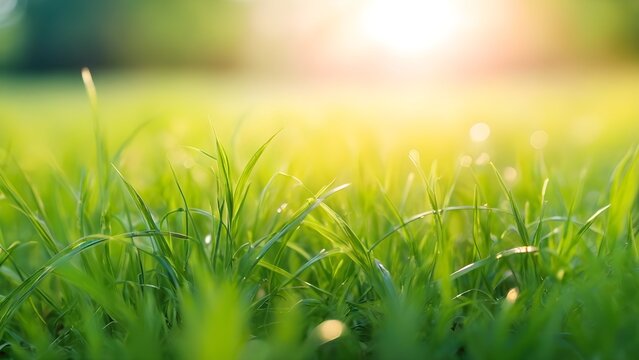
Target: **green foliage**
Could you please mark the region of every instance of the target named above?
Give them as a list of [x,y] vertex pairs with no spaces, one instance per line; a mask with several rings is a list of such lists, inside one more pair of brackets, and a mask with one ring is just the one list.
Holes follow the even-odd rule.
[[[240,146],[225,147],[223,134],[180,151],[194,164],[172,157],[157,138],[125,138],[112,156],[103,130],[96,133],[96,156],[72,152],[51,163],[22,171],[18,164],[25,156],[5,148],[0,166],[0,354],[17,358],[239,358],[243,359],[316,358],[632,358],[638,347],[639,286],[636,213],[639,154],[630,151],[613,173],[607,159],[594,163],[589,174],[576,179],[569,168],[547,167],[541,153],[518,153],[515,181],[499,170],[504,163],[512,164],[512,155],[492,150],[493,167],[483,163],[460,165],[456,153],[442,152],[427,173],[423,167],[429,153],[386,144],[383,152],[369,152],[361,136],[359,159],[330,145],[330,138],[344,136],[348,129],[329,129],[325,147],[308,138],[272,137],[260,130]],[[302,151],[302,163],[293,154],[309,142],[317,152]]]

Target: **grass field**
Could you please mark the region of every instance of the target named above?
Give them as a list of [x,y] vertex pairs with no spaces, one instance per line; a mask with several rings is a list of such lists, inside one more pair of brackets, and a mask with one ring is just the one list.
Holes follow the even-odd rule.
[[638,230],[639,153],[635,146],[639,125],[639,71],[629,70],[617,74],[516,79],[484,85],[364,88],[292,84],[255,86],[249,80],[193,75],[95,73],[98,97],[89,99],[79,74],[42,77],[3,77],[0,82],[0,358],[200,358],[204,359],[411,358],[475,359],[480,358],[632,358],[639,350],[639,250],[636,241]]

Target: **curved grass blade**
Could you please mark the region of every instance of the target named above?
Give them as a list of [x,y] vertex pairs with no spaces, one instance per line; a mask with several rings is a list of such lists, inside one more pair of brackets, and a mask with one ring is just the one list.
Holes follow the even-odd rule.
[[98,237],[79,240],[67,247],[50,258],[47,262],[24,281],[8,295],[6,296],[0,304],[0,335],[11,318],[20,306],[46,277],[58,267],[69,261],[75,256],[90,248],[94,247],[107,241],[110,237]]
[[505,210],[501,209],[482,206],[474,207],[476,206],[449,206],[451,207],[444,208],[437,210],[430,210],[419,213],[405,220],[403,220],[401,224],[396,226],[385,234],[371,245],[368,251],[370,252],[376,248],[380,243],[398,231],[410,224],[414,222],[425,218],[428,216],[434,215],[438,213],[454,211],[474,211],[475,209],[485,211],[489,211],[500,212],[508,214],[512,214]]
[[8,197],[19,211],[25,215],[43,241],[45,246],[50,254],[56,254],[59,250],[55,240],[50,230],[46,225],[30,207],[8,180],[2,170],[0,170],[0,191]]
[[[179,269],[176,264],[172,251],[168,243],[154,219],[148,207],[136,190],[127,182],[123,176],[115,166],[113,167],[122,180],[135,203],[149,229],[149,233],[153,240],[154,251],[163,258],[164,258],[169,265],[167,268],[171,279],[176,279],[179,277],[177,271]],[[175,282],[173,286],[177,287],[179,283]],[[160,262],[164,263],[165,261]]]
[[525,222],[517,205],[514,200],[512,192],[506,185],[500,173],[491,161],[491,166],[495,174],[502,189],[506,195],[511,207],[512,213],[514,217],[516,224],[517,230],[521,239],[525,246],[528,246],[530,243],[529,235],[526,227]]
[[255,248],[251,247],[247,253],[243,257],[238,270],[241,277],[243,278],[247,277],[252,270],[257,264],[275,244],[290,232],[297,228],[310,212],[322,204],[327,198],[351,185],[349,184],[343,184],[327,192],[323,195],[313,200],[309,200],[307,204],[295,213],[292,218],[285,223],[272,235],[266,240],[265,244],[261,247],[256,255],[254,255]]
[[495,262],[503,258],[511,256],[517,254],[529,254],[536,253],[540,250],[534,246],[521,246],[519,247],[513,248],[499,252],[493,256],[485,258],[469,264],[450,274],[450,279],[453,280],[457,279],[473,271]]

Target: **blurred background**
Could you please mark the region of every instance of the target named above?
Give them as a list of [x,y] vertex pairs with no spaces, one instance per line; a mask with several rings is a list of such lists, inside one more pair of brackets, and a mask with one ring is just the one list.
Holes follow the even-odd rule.
[[634,60],[639,53],[639,1],[627,0],[447,0],[333,0],[319,1],[297,0],[200,0],[185,2],[165,0],[112,1],[56,0],[0,0],[0,69],[5,72],[77,71],[80,67],[125,69],[134,68],[185,68],[221,72],[246,72],[324,77],[365,77],[448,72],[465,75],[580,65],[608,64]]
[[[639,0],[213,0],[173,1],[169,0],[103,1],[69,0],[0,0],[0,145],[28,159],[36,159],[36,147],[44,147],[43,158],[62,152],[68,154],[86,146],[86,136],[78,140],[77,134],[91,134],[91,111],[80,75],[80,68],[90,67],[98,90],[99,112],[115,148],[139,124],[152,120],[155,127],[142,133],[163,141],[171,154],[180,145],[210,144],[210,123],[223,138],[231,139],[240,131],[239,142],[257,144],[279,129],[287,130],[279,138],[299,150],[300,162],[307,154],[353,152],[366,146],[381,152],[393,148],[403,159],[410,149],[421,149],[434,158],[444,149],[455,154],[474,148],[468,130],[476,123],[486,124],[492,130],[480,149],[494,149],[511,162],[517,154],[542,150],[558,155],[553,160],[574,161],[573,153],[585,158],[619,158],[634,142],[639,126]],[[534,134],[542,134],[543,146],[531,140]]]

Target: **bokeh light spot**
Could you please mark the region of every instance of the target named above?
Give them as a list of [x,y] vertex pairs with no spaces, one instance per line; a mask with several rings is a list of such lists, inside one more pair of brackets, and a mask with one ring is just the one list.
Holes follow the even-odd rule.
[[487,140],[490,135],[491,130],[488,124],[482,122],[474,124],[470,129],[469,133],[470,137],[473,142],[483,142]]
[[483,152],[476,158],[475,163],[477,165],[485,165],[489,163],[490,161],[490,155],[488,154],[489,153]]
[[510,289],[506,296],[506,301],[511,304],[513,304],[517,299],[519,295],[519,291],[517,288],[514,288]]
[[509,182],[513,182],[517,179],[518,173],[516,169],[512,167],[506,167],[503,171],[503,179]]
[[530,137],[530,143],[533,148],[539,150],[543,149],[547,144],[548,142],[548,135],[545,131],[541,130],[540,130],[533,132]]
[[473,159],[470,155],[463,155],[460,159],[459,161],[461,166],[464,167],[469,167],[472,165]]
[[326,320],[317,326],[317,332],[319,337],[323,343],[331,341],[336,339],[340,337],[344,331],[345,326],[341,321],[337,320]]

